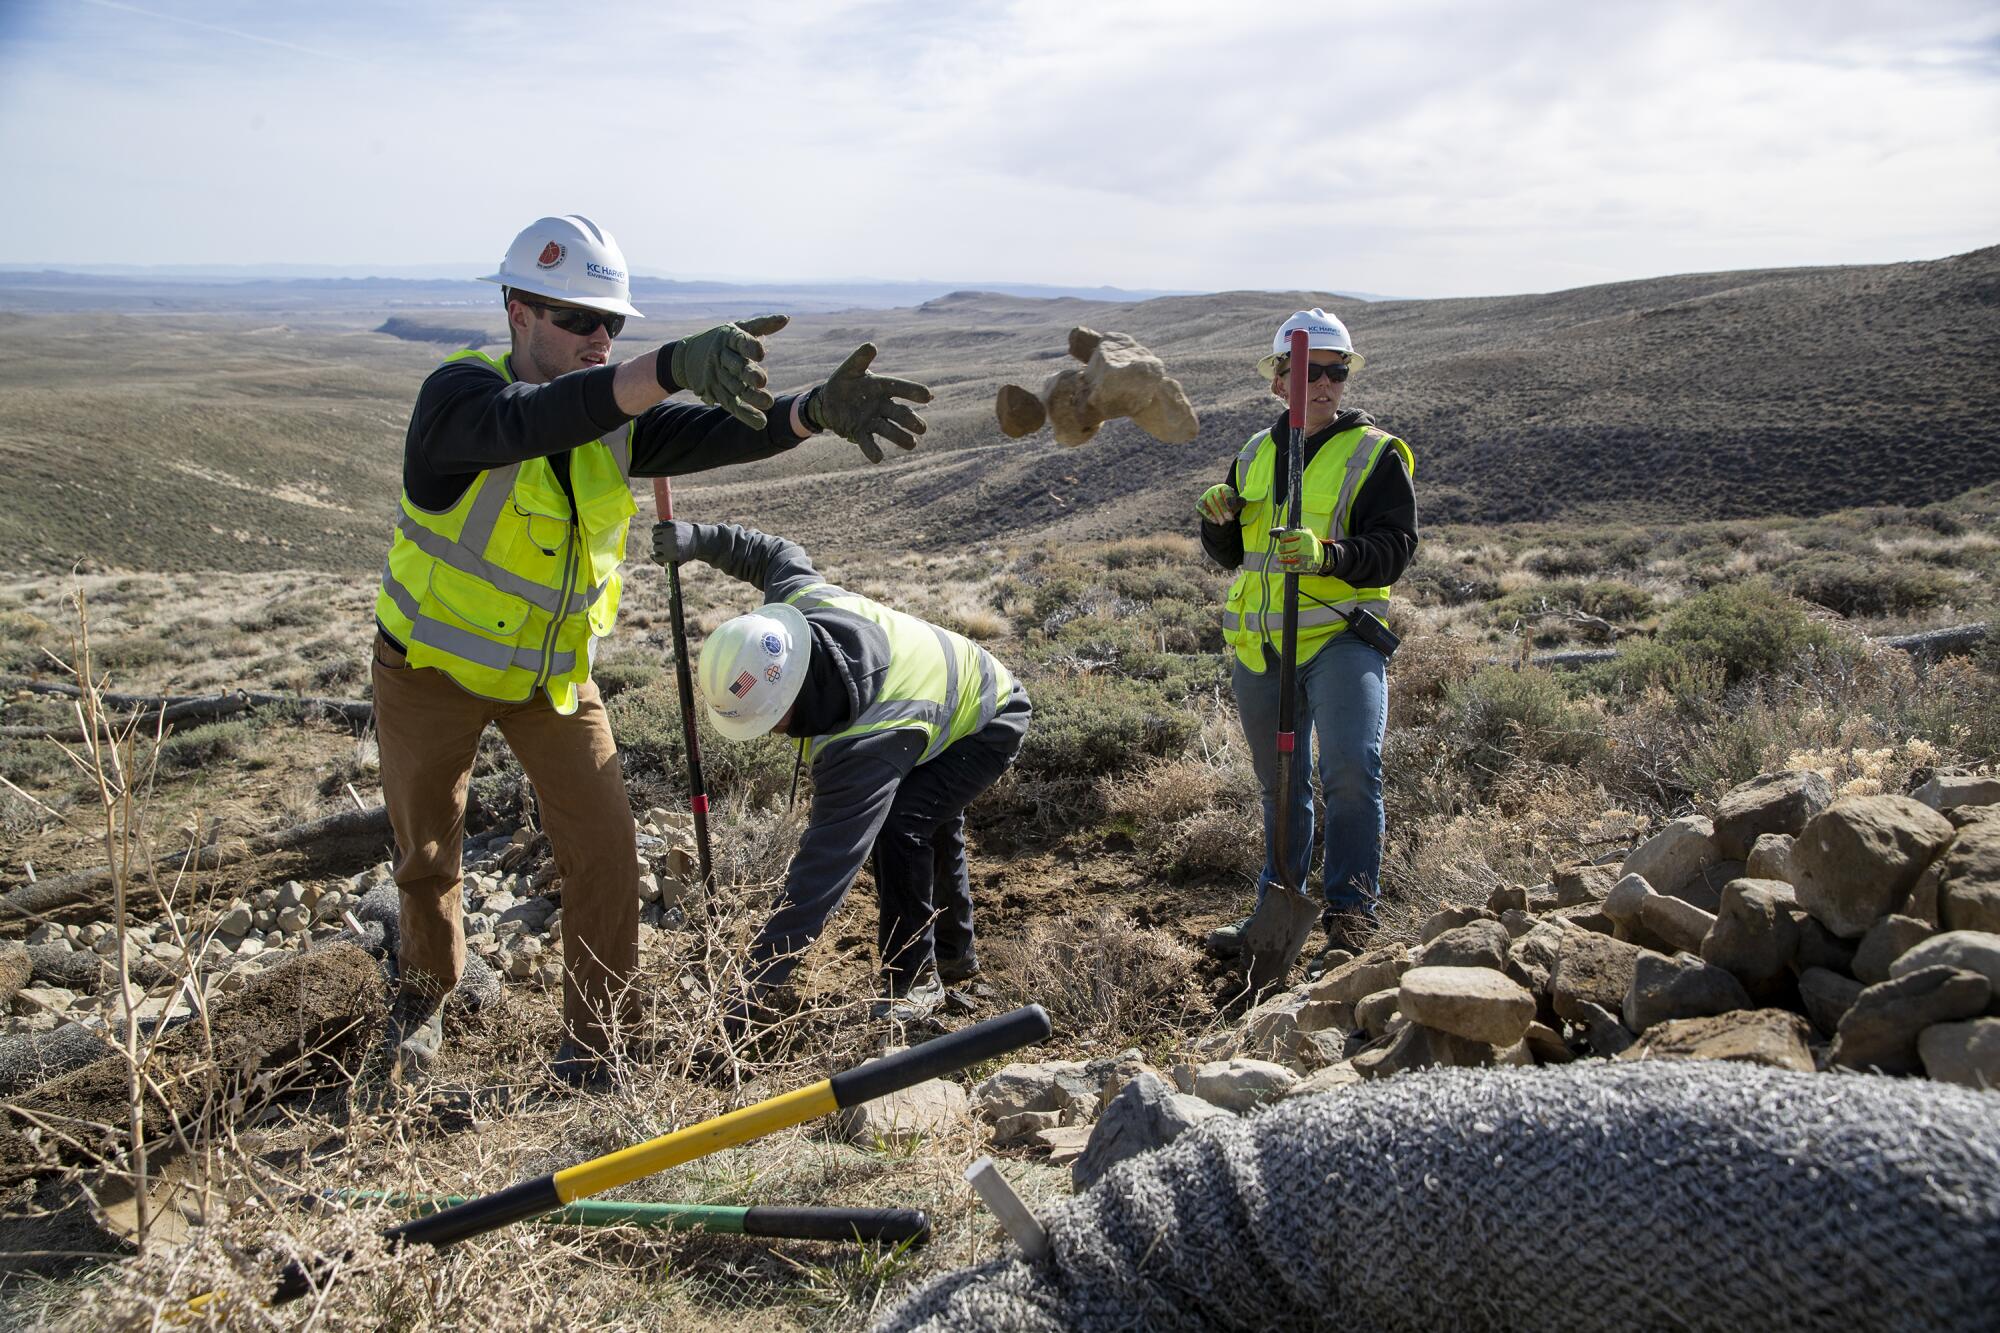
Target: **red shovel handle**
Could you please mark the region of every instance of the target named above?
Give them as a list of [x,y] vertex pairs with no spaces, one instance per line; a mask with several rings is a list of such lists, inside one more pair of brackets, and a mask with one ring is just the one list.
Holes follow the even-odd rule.
[[[656,476],[653,480],[653,488],[658,520],[669,521],[673,518],[671,493],[668,478]],[[1294,411],[1298,410],[1295,406]]]
[[1290,415],[1290,426],[1293,431],[1303,431],[1305,420],[1305,399],[1308,381],[1308,335],[1305,329],[1295,329],[1290,336],[1288,397]]

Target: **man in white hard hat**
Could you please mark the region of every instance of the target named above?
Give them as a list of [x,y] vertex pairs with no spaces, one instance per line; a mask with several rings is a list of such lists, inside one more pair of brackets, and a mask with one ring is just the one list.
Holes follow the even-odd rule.
[[[1347,381],[1364,363],[1342,321],[1322,308],[1297,312],[1281,324],[1255,372],[1279,400],[1287,400],[1291,334],[1306,329],[1309,361],[1303,436],[1302,527],[1284,527],[1289,501],[1285,456],[1291,433],[1285,410],[1237,451],[1223,482],[1207,489],[1199,504],[1202,547],[1224,568],[1240,570],[1229,591],[1223,633],[1232,653],[1232,685],[1262,795],[1266,855],[1257,886],[1258,901],[1280,877],[1273,841],[1276,805],[1279,656],[1286,573],[1299,574],[1296,712],[1288,843],[1289,884],[1304,887],[1314,843],[1311,775],[1315,739],[1326,817],[1322,877],[1328,950],[1361,948],[1375,927],[1384,818],[1380,756],[1387,712],[1386,660],[1396,643],[1383,624],[1391,586],[1407,568],[1418,543],[1412,452],[1404,441],[1377,427],[1367,412],[1341,406]],[[1245,920],[1210,933],[1209,948],[1227,957],[1242,950]]]
[[750,947],[747,989],[726,1017],[739,1036],[763,999],[790,975],[799,956],[820,934],[871,856],[879,906],[878,941],[883,985],[875,1013],[901,1022],[927,1017],[943,998],[943,984],[976,974],[972,897],[964,843],[964,811],[1000,778],[1018,752],[1032,716],[1028,694],[1003,664],[971,639],[826,583],[798,544],[748,528],[673,521],[655,524],[653,554],[661,564],[698,559],[761,590],[767,604],[718,627],[702,645],[696,672],[710,721],[724,737],[744,741],[774,732],[792,738],[812,765],[813,802],[778,905]]
[[[629,477],[674,475],[773,457],[823,429],[854,441],[879,462],[878,437],[909,449],[925,424],[902,400],[929,401],[923,386],[870,374],[873,347],[864,344],[822,386],[782,399],[766,394],[761,337],[784,326],[784,315],[727,323],[612,365],[611,341],[639,311],[631,304],[626,261],[611,235],[586,217],[540,218],[517,236],[492,282],[502,286],[511,346],[503,357],[468,348],[447,359],[422,385],[407,431],[401,509],[378,594],[372,678],[385,800],[396,835],[400,917],[400,985],[387,1040],[400,1077],[426,1073],[442,1042],[441,1002],[462,976],[461,853],[467,784],[484,728],[497,724],[534,785],[563,883],[566,1036],[554,1070],[571,1083],[601,1078],[607,1044],[622,1018],[625,986],[636,964],[638,892],[635,829],[607,716],[589,673],[596,642],[614,627],[628,522],[635,511]],[[685,388],[709,406],[669,400]]]

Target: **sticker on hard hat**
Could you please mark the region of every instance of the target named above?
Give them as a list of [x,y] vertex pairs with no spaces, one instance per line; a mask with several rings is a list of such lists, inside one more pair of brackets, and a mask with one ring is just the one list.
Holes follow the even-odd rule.
[[774,657],[781,656],[783,649],[782,640],[774,633],[765,633],[762,638],[762,645],[767,654]]
[[551,240],[544,246],[537,259],[538,268],[550,269],[560,265],[566,255],[566,248],[558,242]]
[[587,262],[586,271],[589,276],[620,283],[625,282],[627,276],[624,271],[594,262]]
[[778,683],[784,671],[781,665],[774,663],[765,667],[764,676],[767,681],[774,684]]
[[749,672],[745,671],[729,686],[729,691],[739,699],[745,697],[757,682],[756,677]]

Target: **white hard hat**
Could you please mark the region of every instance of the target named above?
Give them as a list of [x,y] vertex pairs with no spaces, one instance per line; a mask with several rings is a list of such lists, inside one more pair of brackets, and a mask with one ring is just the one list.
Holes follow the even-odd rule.
[[1304,329],[1308,335],[1308,350],[1335,350],[1348,354],[1350,373],[1359,372],[1365,359],[1354,350],[1348,329],[1338,317],[1316,307],[1310,310],[1297,312],[1283,323],[1274,336],[1271,354],[1257,362],[1257,372],[1260,378],[1268,380],[1275,375],[1278,361],[1289,353],[1291,335],[1295,330]]
[[541,217],[517,235],[507,252],[498,273],[480,279],[513,289],[594,309],[643,319],[643,314],[630,304],[629,276],[623,253],[609,233],[584,216]]
[[807,671],[810,654],[810,633],[805,616],[792,605],[770,604],[730,620],[709,635],[702,647],[696,674],[711,722],[725,738],[740,740],[763,736],[779,723],[798,696]]

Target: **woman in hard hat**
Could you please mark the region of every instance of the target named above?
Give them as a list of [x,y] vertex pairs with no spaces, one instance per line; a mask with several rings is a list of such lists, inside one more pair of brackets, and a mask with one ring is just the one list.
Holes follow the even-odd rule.
[[[1286,573],[1299,574],[1296,716],[1288,842],[1289,884],[1305,886],[1314,833],[1310,778],[1315,739],[1325,810],[1323,877],[1328,948],[1356,949],[1375,928],[1383,818],[1381,751],[1387,710],[1386,661],[1395,639],[1381,630],[1391,586],[1407,567],[1418,543],[1411,449],[1376,425],[1366,412],[1341,406],[1347,381],[1364,364],[1342,320],[1317,307],[1285,319],[1255,371],[1280,401],[1288,399],[1289,347],[1294,329],[1307,331],[1309,364],[1305,399],[1301,528],[1282,527],[1290,503],[1285,461],[1290,432],[1288,409],[1251,437],[1231,461],[1225,480],[1204,492],[1199,505],[1202,547],[1225,568],[1240,570],[1229,591],[1223,633],[1232,653],[1232,686],[1262,794],[1266,857],[1258,880],[1258,901],[1279,877],[1274,845],[1279,662]],[[1240,951],[1245,920],[1210,933],[1210,950],[1227,957]]]
[[746,740],[775,732],[792,738],[812,765],[814,800],[778,906],[750,947],[749,990],[730,1013],[738,1035],[764,996],[787,979],[803,950],[816,940],[871,855],[880,911],[878,933],[884,994],[875,1015],[908,1022],[928,1016],[943,998],[943,984],[976,974],[971,889],[963,839],[964,809],[999,779],[1019,750],[1032,714],[1028,694],[1002,663],[970,639],[834,586],[820,577],[801,546],[748,528],[671,521],[655,524],[653,558],[664,565],[698,558],[762,591],[768,604],[719,626],[702,645],[696,673],[711,724],[727,739]]

